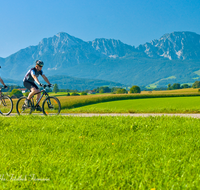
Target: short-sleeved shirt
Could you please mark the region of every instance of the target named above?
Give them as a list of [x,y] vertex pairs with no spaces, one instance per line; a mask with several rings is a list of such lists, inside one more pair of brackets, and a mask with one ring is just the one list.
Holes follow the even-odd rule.
[[35,68],[30,69],[26,74],[23,80],[23,81],[27,81],[34,82],[34,77],[33,79],[32,74],[36,76],[37,78],[39,75],[43,75],[43,71],[42,70],[40,71],[36,71],[38,70],[34,67]]

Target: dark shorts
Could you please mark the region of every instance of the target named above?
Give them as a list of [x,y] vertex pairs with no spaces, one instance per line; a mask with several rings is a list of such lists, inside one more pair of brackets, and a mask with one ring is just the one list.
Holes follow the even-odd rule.
[[33,82],[25,80],[23,83],[25,87],[29,90],[32,90],[30,89],[36,87],[34,88],[39,89],[37,85]]

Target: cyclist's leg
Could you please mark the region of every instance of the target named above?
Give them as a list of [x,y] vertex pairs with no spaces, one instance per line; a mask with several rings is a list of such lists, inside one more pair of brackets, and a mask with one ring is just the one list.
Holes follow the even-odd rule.
[[[38,93],[39,91],[40,93],[37,94],[36,102],[37,101],[38,102],[39,98],[40,100],[41,94],[41,93],[39,89]],[[38,105],[39,105],[40,104],[38,104]]]
[[33,87],[29,90],[31,91],[28,96],[27,99],[30,100],[31,100],[31,99],[36,93],[40,92],[40,90],[35,88],[36,87]]
[[34,95],[35,94],[41,91],[39,89],[37,86],[34,82],[29,81],[25,80],[27,81],[24,81],[24,85],[29,91],[30,89],[30,92],[27,98],[27,100],[31,100],[31,99]]

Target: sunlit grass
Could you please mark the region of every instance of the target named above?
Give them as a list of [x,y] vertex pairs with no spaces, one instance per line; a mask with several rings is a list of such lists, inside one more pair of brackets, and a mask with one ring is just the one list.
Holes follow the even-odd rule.
[[200,97],[196,96],[192,97],[183,97],[157,98],[135,99],[127,100],[115,101],[99,103],[80,107],[68,110],[68,112],[72,112],[93,113],[200,113]]
[[32,116],[28,117],[0,117],[0,150],[1,154],[0,161],[0,188],[3,189],[145,189],[198,189],[200,182],[199,170],[200,148],[200,120],[191,118],[169,117],[149,117],[145,118],[119,117],[102,117],[82,118],[72,117],[41,117]]

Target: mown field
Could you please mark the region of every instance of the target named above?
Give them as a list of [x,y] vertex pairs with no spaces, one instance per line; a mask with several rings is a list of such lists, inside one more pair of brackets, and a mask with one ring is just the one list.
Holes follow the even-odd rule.
[[192,97],[182,97],[150,98],[135,99],[123,100],[106,102],[93,104],[75,108],[73,109],[68,110],[65,112],[84,113],[200,113],[200,97],[196,96]]
[[200,134],[200,120],[192,118],[168,117],[150,117],[146,118],[118,117],[94,117],[90,118],[80,117],[64,117],[60,116],[54,117],[27,116],[25,117],[0,117],[0,189],[145,189],[198,189],[200,185],[200,142],[199,138]]

